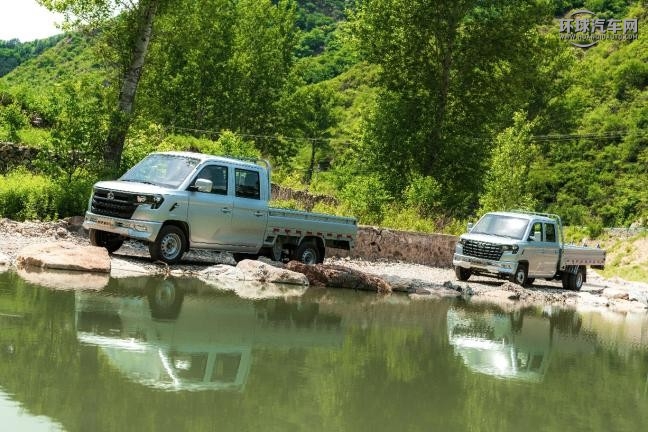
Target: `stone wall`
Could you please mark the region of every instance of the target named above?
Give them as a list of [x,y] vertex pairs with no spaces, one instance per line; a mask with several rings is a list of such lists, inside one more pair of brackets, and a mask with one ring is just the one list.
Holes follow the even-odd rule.
[[38,153],[38,149],[8,142],[0,142],[0,174],[4,174],[13,168],[23,165],[29,168],[33,168],[33,161],[35,160]]
[[358,228],[358,235],[356,246],[352,252],[336,249],[327,249],[327,256],[334,256],[358,258],[369,260],[383,259],[416,263],[436,267],[452,267],[452,257],[458,237],[452,235],[438,234],[428,234],[394,230],[367,226],[363,226]]

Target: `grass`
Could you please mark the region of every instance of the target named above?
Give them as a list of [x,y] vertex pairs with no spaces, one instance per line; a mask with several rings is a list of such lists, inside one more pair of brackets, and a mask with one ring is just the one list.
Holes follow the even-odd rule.
[[602,274],[605,278],[618,277],[629,281],[648,282],[648,232],[644,232],[627,239],[611,239],[609,245],[606,249],[608,253],[606,267]]

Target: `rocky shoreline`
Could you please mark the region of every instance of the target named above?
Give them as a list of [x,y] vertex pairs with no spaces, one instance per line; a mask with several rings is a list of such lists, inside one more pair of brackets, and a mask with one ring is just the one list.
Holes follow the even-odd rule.
[[[648,284],[629,282],[619,279],[604,279],[593,271],[588,272],[588,281],[580,292],[563,290],[560,282],[539,280],[531,287],[523,287],[489,278],[473,277],[467,282],[457,282],[452,269],[439,268],[410,263],[376,260],[352,259],[348,258],[326,258],[325,263],[329,286],[343,285],[350,275],[364,278],[379,287],[376,291],[402,293],[417,301],[432,298],[461,296],[475,302],[495,303],[503,307],[512,309],[534,305],[554,305],[584,309],[608,309],[623,313],[645,313],[648,308]],[[146,247],[139,243],[130,241],[110,257],[110,277],[116,278],[132,276],[161,275],[168,277],[197,277],[208,283],[216,279],[220,287],[229,285],[233,290],[243,284],[268,286],[268,282],[277,282],[286,289],[295,289],[300,285],[308,285],[303,280],[289,281],[293,288],[285,288],[285,280],[272,280],[271,274],[276,269],[275,275],[288,274],[288,270],[295,270],[294,264],[289,263],[287,270],[279,263],[264,262],[247,264],[243,262],[236,266],[230,254],[205,251],[191,251],[186,254],[181,264],[171,267],[150,261]],[[0,271],[16,267],[18,256],[25,247],[37,244],[45,244],[63,241],[72,245],[88,246],[88,238],[81,225],[83,220],[80,216],[51,222],[28,221],[20,222],[0,218]],[[49,277],[40,270],[21,269],[22,276],[35,283],[47,284]],[[322,285],[315,282],[322,276],[307,275],[311,285]],[[89,284],[93,278],[82,272],[80,277]],[[311,273],[300,267],[296,271],[304,273]],[[347,285],[360,290],[363,286]],[[379,289],[386,286],[390,289]]]

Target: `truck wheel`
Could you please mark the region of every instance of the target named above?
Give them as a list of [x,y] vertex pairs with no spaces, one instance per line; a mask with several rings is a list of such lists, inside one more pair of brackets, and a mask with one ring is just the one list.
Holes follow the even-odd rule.
[[104,247],[110,254],[116,251],[123,245],[124,239],[120,235],[104,231],[93,229],[89,229],[89,236],[91,245],[100,247]]
[[307,241],[301,243],[293,253],[291,258],[294,260],[300,261],[305,264],[316,264],[322,262],[320,261],[319,252],[317,246],[313,242]]
[[149,244],[149,251],[152,259],[162,261],[166,263],[173,264],[179,262],[186,249],[186,237],[183,231],[176,226],[168,225],[161,229],[155,241]]
[[578,268],[575,274],[570,272],[566,272],[562,274],[562,282],[563,288],[568,290],[579,291],[582,287],[584,280],[584,271],[582,267],[578,267]]
[[522,264],[519,264],[517,269],[515,273],[511,276],[511,282],[517,283],[519,285],[523,286],[527,284],[528,283],[527,274],[527,269],[526,265]]
[[455,274],[458,280],[461,281],[466,281],[468,280],[472,273],[470,269],[467,269],[456,265],[455,270]]

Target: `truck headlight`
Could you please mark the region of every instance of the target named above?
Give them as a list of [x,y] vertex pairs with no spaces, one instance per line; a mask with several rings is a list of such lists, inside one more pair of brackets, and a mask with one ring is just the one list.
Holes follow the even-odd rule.
[[519,246],[517,245],[503,245],[502,248],[503,251],[508,251],[514,254],[516,254],[519,250]]
[[136,200],[138,204],[150,204],[152,209],[156,209],[160,207],[164,201],[163,195],[154,194],[156,195],[137,195]]

